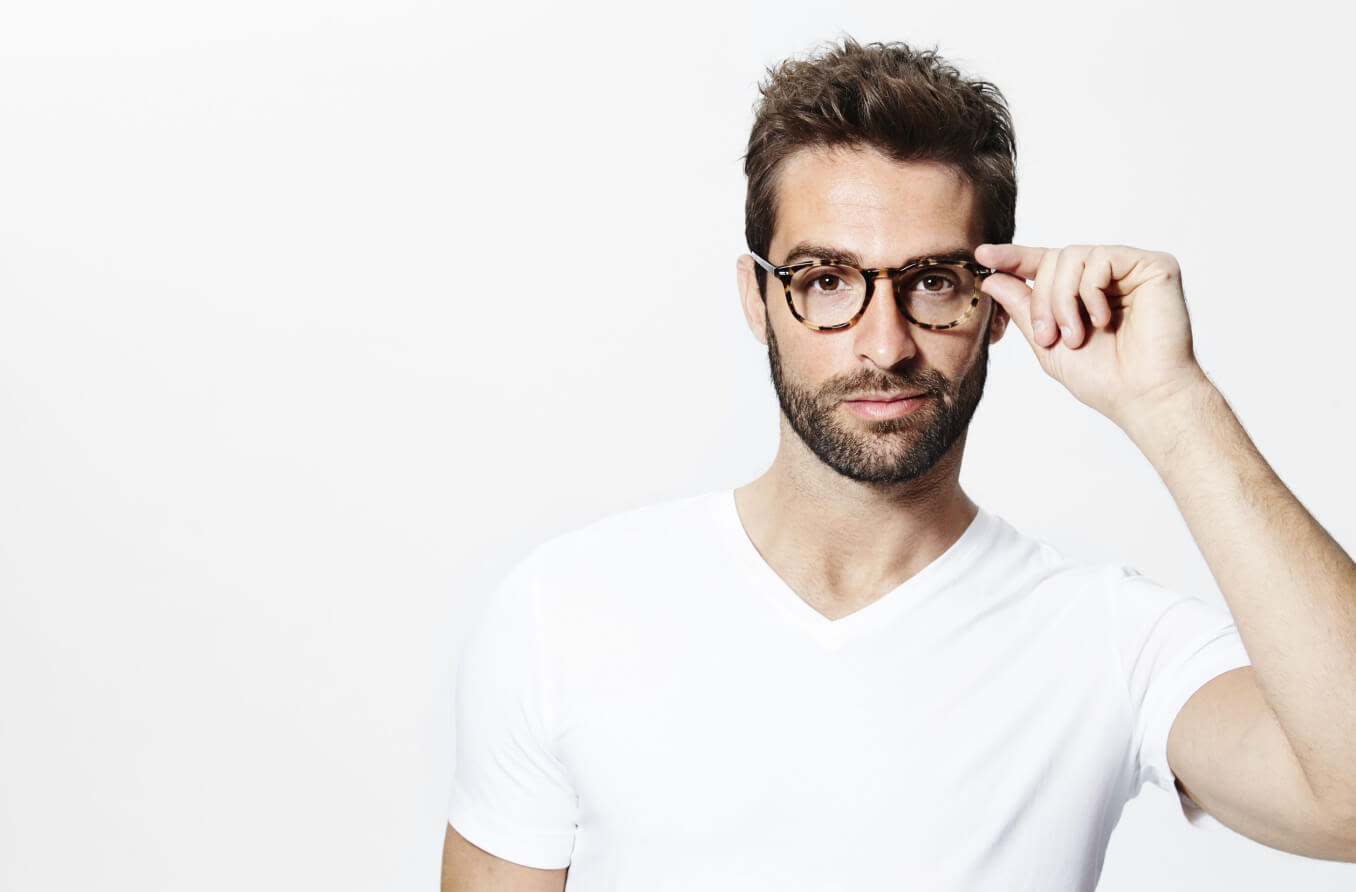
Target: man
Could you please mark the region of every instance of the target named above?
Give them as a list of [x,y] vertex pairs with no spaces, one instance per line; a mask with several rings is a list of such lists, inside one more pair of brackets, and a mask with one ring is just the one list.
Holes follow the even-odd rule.
[[[1146,781],[1179,790],[1190,817],[1206,814],[1267,845],[1324,859],[1356,860],[1356,567],[1274,476],[1195,361],[1177,266],[1171,256],[1122,247],[1029,248],[1011,244],[1016,192],[1010,122],[1001,94],[925,52],[848,42],[814,59],[784,63],[765,84],[746,159],[748,253],[737,263],[741,301],[751,331],[767,348],[782,413],[780,447],[769,471],[747,486],[625,513],[540,546],[489,601],[465,652],[459,678],[457,771],[445,851],[444,890],[612,890],[1093,889],[1120,808]],[[1130,435],[1166,481],[1237,621],[1122,569],[1078,565],[975,506],[957,483],[968,423],[982,392],[988,349],[1014,322],[1046,371]]]

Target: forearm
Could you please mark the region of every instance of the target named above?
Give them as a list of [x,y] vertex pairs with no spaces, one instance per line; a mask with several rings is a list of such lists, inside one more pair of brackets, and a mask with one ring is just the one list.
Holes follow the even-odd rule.
[[1219,392],[1203,377],[1124,427],[1165,481],[1229,606],[1249,654],[1260,687],[1288,737],[1315,796],[1345,811],[1356,811],[1356,565],[1283,484],[1266,463]]

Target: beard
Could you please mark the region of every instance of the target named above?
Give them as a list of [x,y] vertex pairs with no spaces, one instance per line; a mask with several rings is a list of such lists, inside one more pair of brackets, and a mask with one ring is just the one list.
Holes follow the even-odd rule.
[[[932,367],[902,373],[865,369],[856,374],[832,378],[816,391],[786,379],[770,320],[766,328],[772,381],[783,413],[794,431],[820,460],[842,475],[856,481],[873,484],[896,484],[918,479],[928,473],[966,431],[981,398],[987,373],[988,337],[982,337],[979,357],[957,385]],[[846,425],[835,410],[844,397],[863,392],[922,392],[926,403],[904,417]]]

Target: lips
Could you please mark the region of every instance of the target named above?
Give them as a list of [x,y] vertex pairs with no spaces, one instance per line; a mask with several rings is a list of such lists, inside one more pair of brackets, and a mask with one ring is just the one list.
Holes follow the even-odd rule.
[[860,395],[848,398],[844,401],[853,402],[891,402],[906,399],[923,397],[924,393],[895,393],[891,394],[870,394]]
[[843,406],[848,412],[859,417],[874,420],[885,420],[907,416],[918,410],[927,398],[927,394],[865,394],[851,400],[843,400]]

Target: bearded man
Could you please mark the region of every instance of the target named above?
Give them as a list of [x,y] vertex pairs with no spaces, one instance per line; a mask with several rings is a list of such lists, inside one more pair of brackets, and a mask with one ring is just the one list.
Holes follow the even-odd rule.
[[[1356,566],[1273,475],[1195,359],[1177,264],[1171,256],[1124,247],[1031,248],[1012,244],[1016,191],[1012,128],[1002,94],[926,51],[848,41],[814,57],[781,64],[765,82],[747,153],[746,253],[736,262],[740,300],[751,333],[766,346],[781,413],[779,449],[768,472],[745,486],[627,512],[543,544],[509,575],[479,618],[458,673],[457,767],[444,856],[444,890],[1092,890],[1121,807],[1147,782],[1177,791],[1189,819],[1217,820],[1262,843],[1313,857],[1356,861]],[[975,505],[958,484],[968,425],[982,392],[989,348],[1014,323],[1046,371],[1129,434],[1171,490],[1232,611],[1222,612],[1122,568],[1071,560]]]

